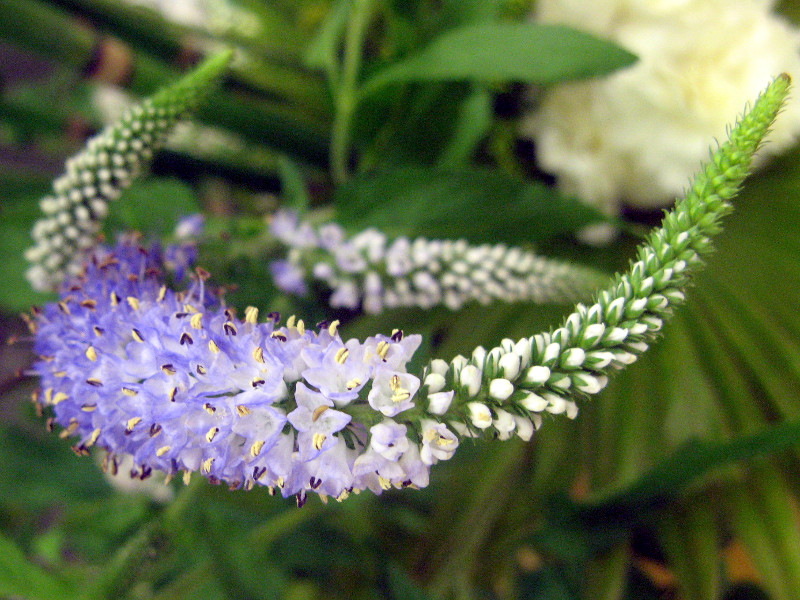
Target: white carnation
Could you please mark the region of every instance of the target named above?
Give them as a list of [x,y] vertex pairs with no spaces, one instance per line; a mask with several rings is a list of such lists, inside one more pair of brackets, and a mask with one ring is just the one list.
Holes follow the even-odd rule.
[[[523,123],[523,132],[534,137],[541,166],[558,177],[560,188],[614,214],[622,203],[642,207],[665,206],[683,191],[702,160],[707,159],[711,140],[724,138],[726,125],[773,77],[783,72],[800,78],[800,31],[772,12],[774,2],[766,0],[600,0],[588,3],[581,0],[538,0],[536,18],[541,22],[566,24],[614,41],[638,55],[638,63],[604,78],[560,85],[546,93],[537,113]],[[775,153],[792,144],[800,127],[800,97],[793,98],[778,119],[766,151]]]

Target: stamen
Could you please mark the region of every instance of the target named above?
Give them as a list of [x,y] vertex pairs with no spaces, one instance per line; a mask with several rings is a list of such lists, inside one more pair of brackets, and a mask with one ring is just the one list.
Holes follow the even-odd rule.
[[156,453],[155,453],[157,457],[161,457],[162,456],[171,450],[171,446],[167,445],[157,448]]
[[206,438],[207,442],[211,443],[212,442],[219,431],[219,427],[211,427],[208,431],[206,435]]
[[344,364],[347,359],[349,355],[349,349],[342,347],[336,353],[334,358],[336,363],[340,364]]
[[319,406],[313,411],[312,416],[312,422],[316,422],[321,415],[330,408],[330,407],[326,405],[323,405]]
[[252,324],[257,324],[258,320],[259,310],[258,308],[252,306],[248,306],[245,310],[245,322]]
[[203,313],[198,312],[192,315],[190,319],[190,323],[191,327],[198,330],[202,328],[202,323]]
[[126,299],[128,304],[134,311],[138,311],[140,306],[139,299],[133,296],[128,296]]

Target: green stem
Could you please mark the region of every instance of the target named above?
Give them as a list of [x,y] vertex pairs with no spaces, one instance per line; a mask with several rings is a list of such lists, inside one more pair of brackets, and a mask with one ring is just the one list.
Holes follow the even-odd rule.
[[371,0],[355,0],[346,31],[342,71],[335,101],[335,114],[333,126],[330,155],[332,176],[337,183],[342,183],[347,179],[351,126],[352,118],[358,104],[359,93],[358,88],[358,76],[360,70],[365,32],[371,13]]

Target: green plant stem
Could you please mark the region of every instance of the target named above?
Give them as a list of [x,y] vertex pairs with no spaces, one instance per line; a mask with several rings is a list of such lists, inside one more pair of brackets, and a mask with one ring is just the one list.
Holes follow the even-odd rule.
[[352,9],[346,30],[342,71],[335,101],[335,113],[330,151],[331,172],[336,183],[343,183],[348,178],[348,164],[352,118],[357,107],[359,98],[358,79],[361,63],[365,31],[371,15],[371,0],[354,0]]

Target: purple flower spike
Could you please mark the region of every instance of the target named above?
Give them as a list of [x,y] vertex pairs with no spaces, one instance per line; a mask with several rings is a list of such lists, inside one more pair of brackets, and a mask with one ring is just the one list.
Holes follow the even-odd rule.
[[[414,407],[421,380],[404,370],[421,340],[420,336],[403,336],[402,332],[343,342],[337,332],[338,321],[312,332],[292,316],[283,327],[277,327],[277,316],[259,323],[257,308],[246,308],[243,320],[220,304],[204,283],[208,275],[202,272],[185,291],[176,292],[163,285],[162,274],[174,250],[144,249],[130,236],[113,249],[99,248],[81,275],[66,283],[59,302],[47,305],[36,317],[37,339],[35,349],[42,359],[34,367],[41,377],[40,403],[51,408],[66,437],[76,437],[75,451],[86,454],[93,445],[107,449],[112,467],[129,455],[134,461],[133,476],[143,478],[156,469],[173,475],[198,471],[210,480],[248,489],[257,483],[280,489],[283,495],[297,495],[300,504],[311,491],[341,499],[357,490],[426,485],[431,457],[445,458],[446,450],[428,451],[428,437],[409,438],[409,424],[420,419],[403,414]],[[452,436],[444,424],[439,424],[440,438]],[[332,240],[338,233],[332,230],[325,233]]]

